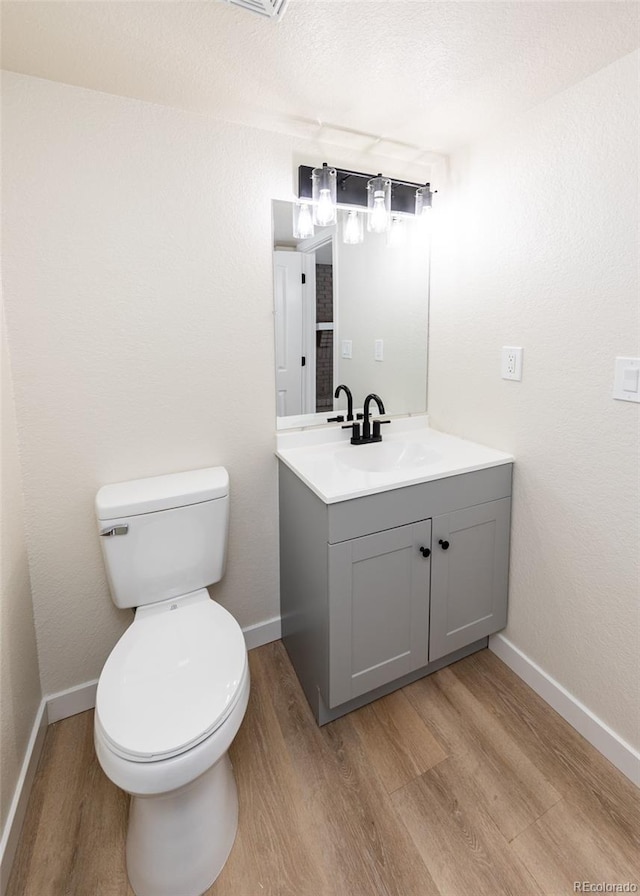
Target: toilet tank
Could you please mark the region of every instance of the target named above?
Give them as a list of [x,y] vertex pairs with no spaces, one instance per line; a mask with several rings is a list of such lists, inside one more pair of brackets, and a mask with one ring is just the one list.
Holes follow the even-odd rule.
[[223,575],[226,557],[229,513],[229,476],[224,466],[160,476],[103,486],[97,493],[95,503],[100,541],[113,601],[119,607],[136,607],[172,598],[197,590],[220,580]]

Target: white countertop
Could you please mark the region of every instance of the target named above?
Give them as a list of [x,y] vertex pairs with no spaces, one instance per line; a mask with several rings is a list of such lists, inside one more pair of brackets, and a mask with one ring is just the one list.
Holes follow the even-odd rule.
[[[382,427],[382,442],[362,445],[350,445],[351,432],[338,426],[299,432],[278,433],[276,456],[287,466],[324,502],[329,504],[455,475],[513,462],[513,455],[431,429],[426,416],[395,419]],[[356,468],[352,464],[367,466],[369,459],[375,459],[372,450],[399,457],[396,465],[392,459],[390,469],[375,471]],[[361,452],[357,457],[350,452]],[[388,447],[379,450],[380,444]]]

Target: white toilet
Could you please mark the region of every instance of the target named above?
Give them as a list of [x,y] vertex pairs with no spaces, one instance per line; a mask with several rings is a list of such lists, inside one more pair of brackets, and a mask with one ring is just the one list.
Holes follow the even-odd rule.
[[228,752],[245,714],[250,686],[247,653],[242,631],[235,619],[209,596],[205,586],[221,579],[225,565],[229,510],[229,478],[223,466],[104,486],[95,496],[101,544],[113,601],[119,607],[136,607],[135,618],[109,656],[100,677],[97,690],[94,740],[99,763],[111,781],[132,795],[126,849],[128,875],[136,896],[201,896],[222,870],[234,842],[238,818],[237,790]]

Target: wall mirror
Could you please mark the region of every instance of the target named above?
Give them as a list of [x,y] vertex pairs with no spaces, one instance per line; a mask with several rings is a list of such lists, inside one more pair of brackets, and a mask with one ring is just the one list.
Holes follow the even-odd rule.
[[346,409],[344,394],[334,400],[335,387],[342,382],[351,389],[355,408],[361,408],[368,392],[379,394],[389,415],[426,412],[429,274],[429,235],[423,224],[411,217],[398,219],[391,235],[365,232],[362,244],[344,244],[341,225],[316,229],[313,237],[300,241],[293,238],[292,203],[273,200],[274,299],[277,429],[324,423]]

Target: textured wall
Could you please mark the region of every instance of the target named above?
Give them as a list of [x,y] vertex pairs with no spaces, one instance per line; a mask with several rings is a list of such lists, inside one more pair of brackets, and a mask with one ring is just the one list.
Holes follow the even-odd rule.
[[[50,693],[97,677],[108,653],[131,619],[131,611],[118,611],[110,600],[96,533],[92,502],[100,484],[217,464],[228,466],[231,483],[230,545],[226,576],[212,593],[245,626],[265,621],[279,613],[273,350],[271,199],[291,199],[296,165],[329,158],[339,166],[388,171],[389,160],[355,154],[229,124],[196,114],[7,73],[3,78],[3,187],[5,296],[24,477],[26,527],[44,693]],[[397,177],[428,178],[408,168]]]
[[[228,466],[231,483],[231,529],[227,574],[215,594],[245,625],[277,614],[277,539],[274,526],[259,526],[256,520],[276,517],[273,421],[270,225],[271,185],[260,181],[264,170],[277,169],[278,139],[263,143],[258,132],[218,129],[204,118],[28,78],[9,78],[4,106],[5,298],[25,480],[26,525],[44,692],[49,693],[96,677],[117,638],[131,620],[131,611],[118,611],[109,599],[93,514],[93,499],[100,484],[218,464]],[[236,158],[246,158],[244,185],[235,185]],[[245,214],[251,197],[255,197],[255,215]]]
[[[640,747],[638,720],[638,508],[638,405],[611,400],[615,355],[640,356],[638,290],[638,53],[632,54],[534,109],[491,138],[452,160],[452,199],[441,203],[440,225],[435,231],[430,327],[429,411],[434,426],[515,453],[515,470],[508,638],[625,739]],[[524,346],[524,376],[521,384],[500,379],[500,346]]]
[[4,322],[2,318],[1,373],[2,448],[1,481],[2,501],[0,525],[0,535],[2,548],[0,596],[0,834],[3,829],[41,697],[32,602],[25,540],[21,476],[10,368],[5,337]]

